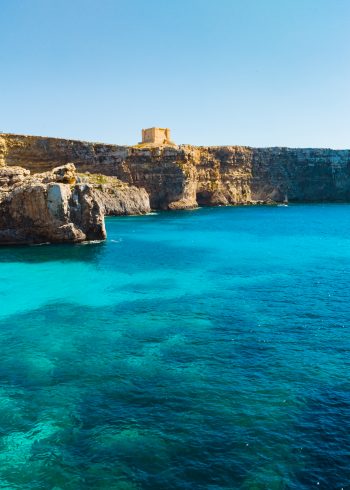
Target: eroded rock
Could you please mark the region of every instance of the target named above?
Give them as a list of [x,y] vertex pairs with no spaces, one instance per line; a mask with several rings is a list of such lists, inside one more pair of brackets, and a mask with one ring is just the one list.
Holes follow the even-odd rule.
[[28,171],[17,167],[8,168],[6,167],[0,168],[0,181],[2,185],[0,195],[0,244],[25,244],[49,242],[54,243],[72,243],[95,240],[104,240],[106,236],[103,211],[95,195],[92,187],[88,184],[74,184],[76,179],[74,165],[70,164],[55,169],[51,172],[30,176]]
[[142,148],[42,137],[2,134],[0,138],[0,164],[13,165],[20,165],[34,172],[48,171],[67,162],[73,162],[79,171],[114,176],[126,184],[140,188],[144,188],[150,197],[151,207],[155,209],[182,209],[200,205],[212,205],[257,204],[283,201],[287,196],[290,202],[350,202],[350,150],[344,150],[296,148],[256,148],[237,146],[196,147],[189,145],[183,145],[172,147],[156,147]]
[[79,182],[86,182],[93,187],[96,198],[103,210],[104,214],[109,216],[132,215],[140,215],[149,213],[151,211],[150,204],[150,199],[148,194],[145,189],[125,184],[115,177],[110,177],[99,174],[89,174],[79,174],[78,179]]

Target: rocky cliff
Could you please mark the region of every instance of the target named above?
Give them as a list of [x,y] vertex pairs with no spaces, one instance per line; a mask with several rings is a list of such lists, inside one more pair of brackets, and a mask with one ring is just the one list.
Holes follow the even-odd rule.
[[290,201],[299,202],[339,202],[350,201],[350,150],[270,148],[255,148],[235,146],[217,147],[195,147],[186,145],[174,147],[129,147],[51,138],[14,135],[0,135],[0,165],[20,165],[34,172],[41,172],[72,161],[79,171],[114,176],[125,183],[145,188],[150,196],[152,209],[180,209],[203,205],[247,204],[260,202],[281,201],[287,196]]
[[101,174],[82,173],[78,175],[78,181],[87,183],[93,187],[96,200],[98,201],[103,211],[105,216],[138,215],[146,214],[151,212],[149,195],[144,188],[140,188],[126,184],[115,177],[106,176]]
[[106,236],[103,211],[94,194],[93,186],[85,183],[76,184],[76,175],[74,165],[68,164],[48,172],[31,176],[29,171],[20,167],[0,167],[0,244],[69,243],[96,240],[103,240]]

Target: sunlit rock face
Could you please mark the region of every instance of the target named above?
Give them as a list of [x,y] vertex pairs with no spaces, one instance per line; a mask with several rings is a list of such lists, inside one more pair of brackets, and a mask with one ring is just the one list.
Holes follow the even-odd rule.
[[78,175],[78,181],[88,183],[93,187],[95,197],[99,203],[103,211],[106,216],[139,215],[146,214],[151,212],[149,196],[145,189],[127,184],[114,177],[97,174],[83,173]]
[[75,184],[75,165],[69,164],[45,173],[31,176],[28,171],[18,167],[0,167],[0,244],[62,243],[72,243],[95,240],[104,240],[106,236],[103,211],[94,194],[93,187],[88,184]]
[[350,150],[270,148],[255,148],[236,146],[214,147],[195,147],[190,145],[149,147],[130,147],[51,138],[14,135],[0,135],[0,163],[10,166],[18,165],[35,172],[49,171],[56,166],[70,162],[74,163],[79,172],[88,172],[117,177],[122,182],[144,189],[149,194],[151,207],[155,209],[184,209],[198,206],[248,204],[279,202],[287,198],[291,202],[341,202],[350,201]]

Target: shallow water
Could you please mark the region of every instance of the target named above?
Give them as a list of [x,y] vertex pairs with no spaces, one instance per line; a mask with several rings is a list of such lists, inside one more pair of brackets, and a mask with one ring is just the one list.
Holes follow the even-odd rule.
[[0,489],[163,489],[350,489],[350,320],[350,205],[302,205],[287,207],[208,208],[190,212],[164,213],[143,217],[107,219],[108,239],[106,244],[0,248]]

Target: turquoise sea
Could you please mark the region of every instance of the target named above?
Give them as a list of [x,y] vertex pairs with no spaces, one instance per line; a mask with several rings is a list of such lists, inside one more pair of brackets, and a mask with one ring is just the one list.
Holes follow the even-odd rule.
[[142,217],[114,218],[107,219],[108,241],[102,244],[0,248],[0,489],[100,489],[109,490],[228,489],[257,490],[350,489],[350,205],[302,205],[285,207],[206,208],[187,212],[168,212]]

